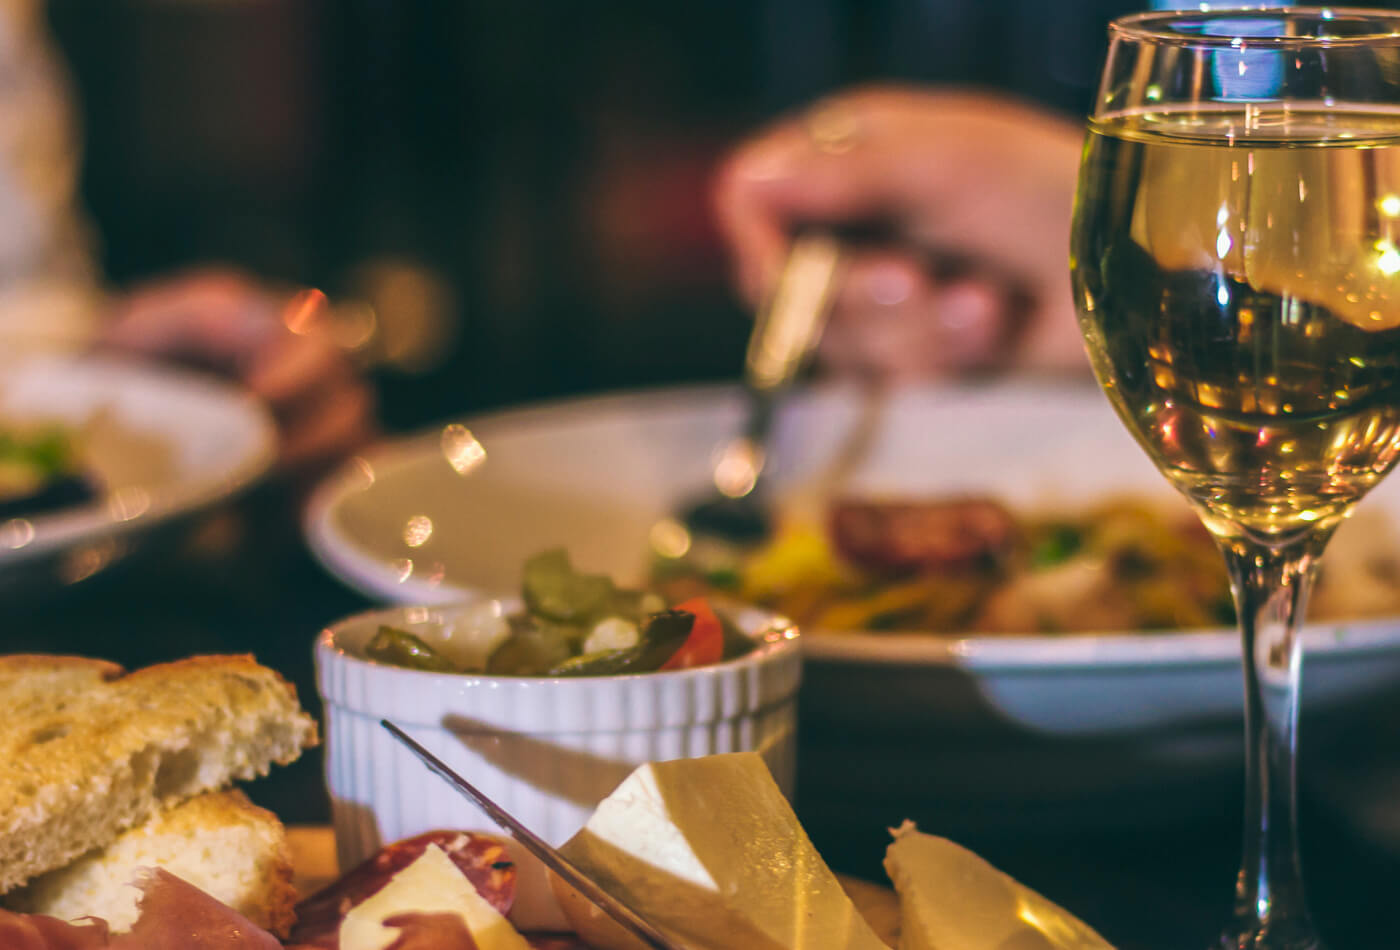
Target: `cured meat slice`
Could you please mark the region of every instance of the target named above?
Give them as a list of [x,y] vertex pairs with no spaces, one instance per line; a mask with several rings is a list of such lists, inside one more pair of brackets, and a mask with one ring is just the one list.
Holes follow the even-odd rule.
[[833,506],[830,515],[831,536],[838,551],[855,565],[878,571],[946,570],[975,567],[1004,555],[1015,541],[1015,522],[1008,510],[993,501],[976,497],[932,502],[876,502],[844,501]]
[[[503,841],[489,836],[437,830],[390,845],[328,887],[299,904],[299,919],[290,941],[285,945],[226,905],[168,871],[151,868],[137,881],[142,891],[140,916],[130,932],[112,937],[106,922],[96,918],[69,923],[49,916],[20,914],[0,909],[0,950],[337,950],[339,928],[346,911],[382,889],[395,874],[419,858],[430,844],[436,844],[463,872],[483,898],[503,915],[512,907],[516,873]],[[401,914],[384,922],[400,929],[400,934],[387,950],[479,950],[475,940],[456,914]],[[535,950],[589,950],[572,935],[543,935],[529,940]]]
[[71,923],[47,916],[22,914],[0,909],[0,946],[8,950],[104,950],[108,944],[108,928],[104,921],[99,920]]
[[454,914],[405,914],[385,919],[384,924],[400,929],[400,936],[385,950],[478,950],[478,945],[459,917]]
[[141,915],[130,932],[111,938],[106,921],[93,918],[70,923],[43,915],[27,915],[0,910],[0,946],[6,950],[285,950],[277,939],[219,901],[167,871],[154,869],[145,872],[138,883],[143,892],[140,904]]
[[140,916],[130,932],[113,938],[107,950],[283,950],[281,942],[226,905],[168,871],[157,868],[145,872],[139,882],[143,895],[139,903]]
[[503,840],[486,835],[444,830],[429,832],[388,845],[336,881],[301,902],[296,908],[297,922],[292,931],[291,942],[331,950],[338,946],[337,934],[342,920],[348,911],[382,889],[396,873],[416,861],[431,843],[440,847],[486,900],[503,916],[509,912],[514,900],[516,873]]

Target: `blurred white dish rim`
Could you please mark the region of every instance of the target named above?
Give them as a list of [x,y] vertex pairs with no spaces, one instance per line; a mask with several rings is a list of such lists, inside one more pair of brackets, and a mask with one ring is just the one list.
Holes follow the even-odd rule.
[[[395,603],[437,604],[515,590],[523,558],[542,548],[563,544],[581,565],[637,582],[645,570],[648,528],[705,479],[707,455],[739,419],[739,394],[731,387],[696,387],[594,397],[484,415],[384,446],[348,464],[321,484],[306,510],[305,529],[314,553],[332,573],[363,593]],[[928,385],[900,390],[872,409],[851,388],[814,388],[793,399],[780,422],[776,479],[780,487],[803,484],[843,452],[847,432],[869,421],[860,452],[839,478],[847,493],[934,495],[973,490],[1019,505],[1086,502],[1101,492],[1168,495],[1166,483],[1127,435],[1099,392],[1086,387],[1004,384],[976,387]],[[1030,636],[804,632],[806,657],[847,663],[952,665],[969,669],[1238,664],[1239,636],[1231,629],[1154,633],[1089,633]],[[1310,654],[1363,654],[1400,648],[1399,618],[1309,626],[1305,634]],[[1383,483],[1366,502],[1400,520],[1400,485]]]
[[0,359],[0,424],[57,424],[74,429],[86,464],[101,485],[101,494],[93,501],[0,522],[0,570],[90,542],[142,530],[180,514],[197,510],[243,489],[265,472],[276,456],[276,432],[268,411],[255,399],[232,385],[201,375],[118,358],[49,354]]

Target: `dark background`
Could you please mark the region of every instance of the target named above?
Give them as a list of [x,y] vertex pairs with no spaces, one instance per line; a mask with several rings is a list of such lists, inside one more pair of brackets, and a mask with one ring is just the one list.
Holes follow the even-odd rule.
[[[374,265],[389,261],[427,275],[445,294],[440,313],[452,336],[410,372],[380,369],[384,415],[392,428],[411,427],[460,411],[579,391],[737,375],[747,318],[728,288],[725,258],[708,212],[708,177],[724,149],[771,117],[854,82],[882,79],[971,83],[1013,91],[1078,116],[1086,111],[1110,13],[1128,8],[1113,2],[826,0],[713,0],[701,3],[378,0],[50,0],[53,28],[73,72],[86,138],[82,194],[101,238],[101,264],[116,285],[211,261],[232,262],[268,279],[315,284],[337,298],[361,296]],[[416,319],[382,308],[383,321]]]
[[[392,327],[437,318],[449,334],[410,366],[375,368],[388,429],[403,432],[448,416],[525,400],[605,389],[737,376],[747,329],[708,210],[708,179],[724,150],[768,119],[851,83],[879,79],[962,82],[1011,91],[1076,117],[1087,111],[1109,16],[1130,4],[1033,0],[731,0],[589,3],[566,0],[48,0],[53,29],[72,74],[85,137],[82,189],[109,282],[121,288],[189,266],[229,262],[271,282],[316,284],[337,300],[372,296],[385,268],[427,282],[441,303],[427,315],[380,304],[380,319]],[[299,543],[295,492],[271,483],[210,520],[67,592],[6,608],[4,648],[108,655],[133,667],[198,652],[255,651],[292,679],[315,712],[309,641],[321,625],[369,605],[315,566]],[[1008,814],[1005,825],[962,826],[933,789],[909,788],[910,816],[961,841],[1083,915],[1128,950],[1203,947],[1227,916],[1239,838],[1238,785],[1224,781],[1218,807],[1179,821],[1157,815],[1146,801],[1129,827],[1084,828]],[[1390,903],[1400,874],[1400,824],[1364,818],[1361,805],[1400,799],[1400,772],[1374,769],[1376,758],[1393,761],[1399,720],[1394,703],[1327,725],[1304,716],[1304,748],[1303,845],[1317,917],[1335,947],[1395,945]],[[821,801],[821,776],[801,775],[799,812],[833,866],[878,880],[882,830],[843,821],[844,803]],[[328,819],[317,754],[249,789],[291,823]],[[841,734],[803,735],[804,748],[839,760]]]

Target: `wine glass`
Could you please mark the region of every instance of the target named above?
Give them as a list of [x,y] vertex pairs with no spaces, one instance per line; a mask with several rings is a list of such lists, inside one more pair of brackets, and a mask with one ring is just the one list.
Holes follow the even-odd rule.
[[1080,325],[1096,376],[1123,422],[1175,487],[1190,501],[1222,549],[1230,574],[1243,642],[1247,786],[1245,839],[1233,923],[1219,945],[1234,950],[1298,950],[1321,947],[1306,911],[1296,840],[1295,771],[1301,650],[1297,634],[1319,558],[1336,527],[1400,458],[1400,14],[1366,10],[1283,8],[1138,14],[1115,20],[1082,160],[1071,242],[1071,265]]

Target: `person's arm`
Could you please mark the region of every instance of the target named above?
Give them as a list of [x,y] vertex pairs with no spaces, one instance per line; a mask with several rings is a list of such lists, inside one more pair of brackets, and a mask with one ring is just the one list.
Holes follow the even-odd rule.
[[193,363],[239,381],[267,402],[279,422],[282,466],[297,469],[329,461],[363,443],[375,430],[370,386],[344,352],[321,327],[325,300],[312,292],[295,297],[228,270],[189,272],[164,278],[130,292],[110,294],[103,286],[77,193],[78,141],[66,76],[47,31],[42,3],[0,3],[0,240],[0,354],[36,347],[77,349],[96,340],[101,347],[167,361]]
[[369,383],[328,331],[328,302],[318,291],[280,292],[230,270],[207,270],[188,273],[150,283],[118,298],[100,339],[105,346],[131,353],[193,364],[241,381],[272,408],[280,429],[280,464],[287,469],[315,468],[360,446],[375,434],[373,393]]

